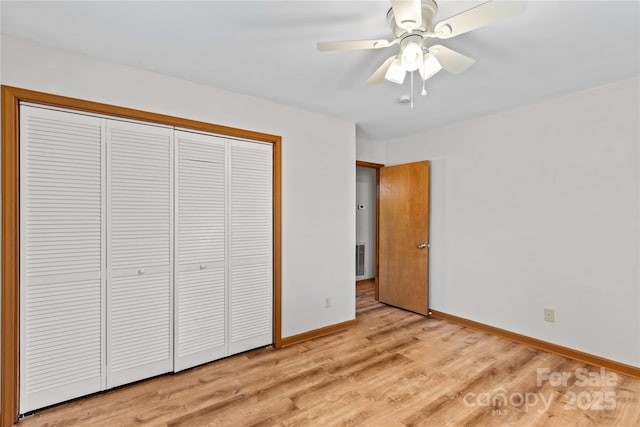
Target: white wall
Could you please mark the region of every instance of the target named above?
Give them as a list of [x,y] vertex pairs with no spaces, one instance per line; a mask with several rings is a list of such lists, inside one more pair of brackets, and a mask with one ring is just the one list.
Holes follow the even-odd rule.
[[362,205],[365,209],[356,209],[356,244],[365,244],[365,270],[363,275],[356,275],[356,279],[361,280],[375,277],[376,226],[376,170],[372,168],[356,167],[356,206]]
[[[387,143],[387,165],[432,159],[432,201],[431,304],[434,309],[640,367],[640,345],[639,198],[640,80],[636,78],[528,107],[505,112]],[[543,307],[555,309],[555,324],[543,322]]]
[[[282,136],[282,337],[288,336],[355,318],[354,262],[353,258],[355,238],[355,124],[248,96],[236,94],[183,80],[46,47],[3,35],[1,43],[1,84],[159,113]],[[325,308],[325,297],[332,297],[332,307]]]
[[386,145],[384,141],[369,140],[358,137],[356,141],[356,159],[362,161],[374,163],[385,164],[386,158]]

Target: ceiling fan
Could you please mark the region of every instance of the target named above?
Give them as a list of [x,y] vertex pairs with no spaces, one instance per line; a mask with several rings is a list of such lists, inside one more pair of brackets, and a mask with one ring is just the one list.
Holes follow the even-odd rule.
[[[460,74],[474,64],[475,60],[439,44],[425,47],[424,43],[427,38],[448,39],[520,13],[526,10],[527,2],[514,0],[504,1],[497,0],[488,1],[435,24],[433,22],[438,10],[438,6],[435,0],[391,0],[391,7],[387,14],[387,21],[395,38],[390,41],[385,39],[319,42],[316,47],[321,51],[380,49],[396,45],[400,45],[400,52],[387,58],[379,68],[368,79],[367,84],[378,83],[385,79],[402,85],[408,71],[412,75],[417,69],[423,82],[443,69],[453,74]],[[423,87],[422,95],[427,94]]]

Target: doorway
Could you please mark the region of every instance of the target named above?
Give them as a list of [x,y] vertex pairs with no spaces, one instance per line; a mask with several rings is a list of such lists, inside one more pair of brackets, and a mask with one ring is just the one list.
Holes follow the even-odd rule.
[[356,236],[355,259],[356,284],[374,282],[376,291],[374,298],[378,299],[377,287],[378,283],[379,253],[378,245],[379,223],[378,219],[379,205],[379,189],[380,169],[384,166],[383,164],[360,161],[356,161]]
[[[375,287],[375,299],[381,302],[425,315],[428,313],[429,225],[430,161],[425,161],[387,167],[381,164],[356,161],[356,237],[355,258],[356,284],[374,281]],[[375,204],[372,202],[375,195]]]
[[375,280],[375,255],[377,246],[376,241],[377,230],[376,229],[376,219],[377,215],[376,202],[377,197],[376,190],[376,170],[371,168],[357,167],[356,170],[356,245],[355,256],[356,278],[357,282]]

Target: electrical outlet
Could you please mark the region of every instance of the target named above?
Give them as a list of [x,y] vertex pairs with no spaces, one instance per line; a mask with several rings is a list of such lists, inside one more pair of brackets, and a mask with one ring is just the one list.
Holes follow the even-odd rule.
[[555,322],[555,310],[547,308],[544,308],[544,321],[545,321],[553,323]]
[[326,297],[325,300],[325,308],[330,308],[331,306],[331,299],[330,297]]

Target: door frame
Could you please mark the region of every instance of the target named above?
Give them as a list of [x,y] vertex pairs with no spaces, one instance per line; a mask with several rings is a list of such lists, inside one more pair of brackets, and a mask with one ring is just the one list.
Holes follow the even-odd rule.
[[19,102],[28,102],[149,122],[203,131],[228,136],[265,142],[273,144],[273,343],[276,348],[282,347],[281,324],[281,267],[282,261],[281,216],[281,136],[268,134],[127,108],[2,85],[1,89],[2,95],[2,185],[2,247],[1,334],[2,358],[0,362],[0,374],[2,402],[0,408],[0,427],[11,426],[17,420],[19,413],[19,253],[20,244],[19,227]]
[[376,245],[375,258],[374,278],[375,300],[379,300],[379,219],[380,197],[380,168],[384,167],[384,164],[356,160],[356,167],[361,167],[375,169],[376,175],[376,209],[375,238]]

